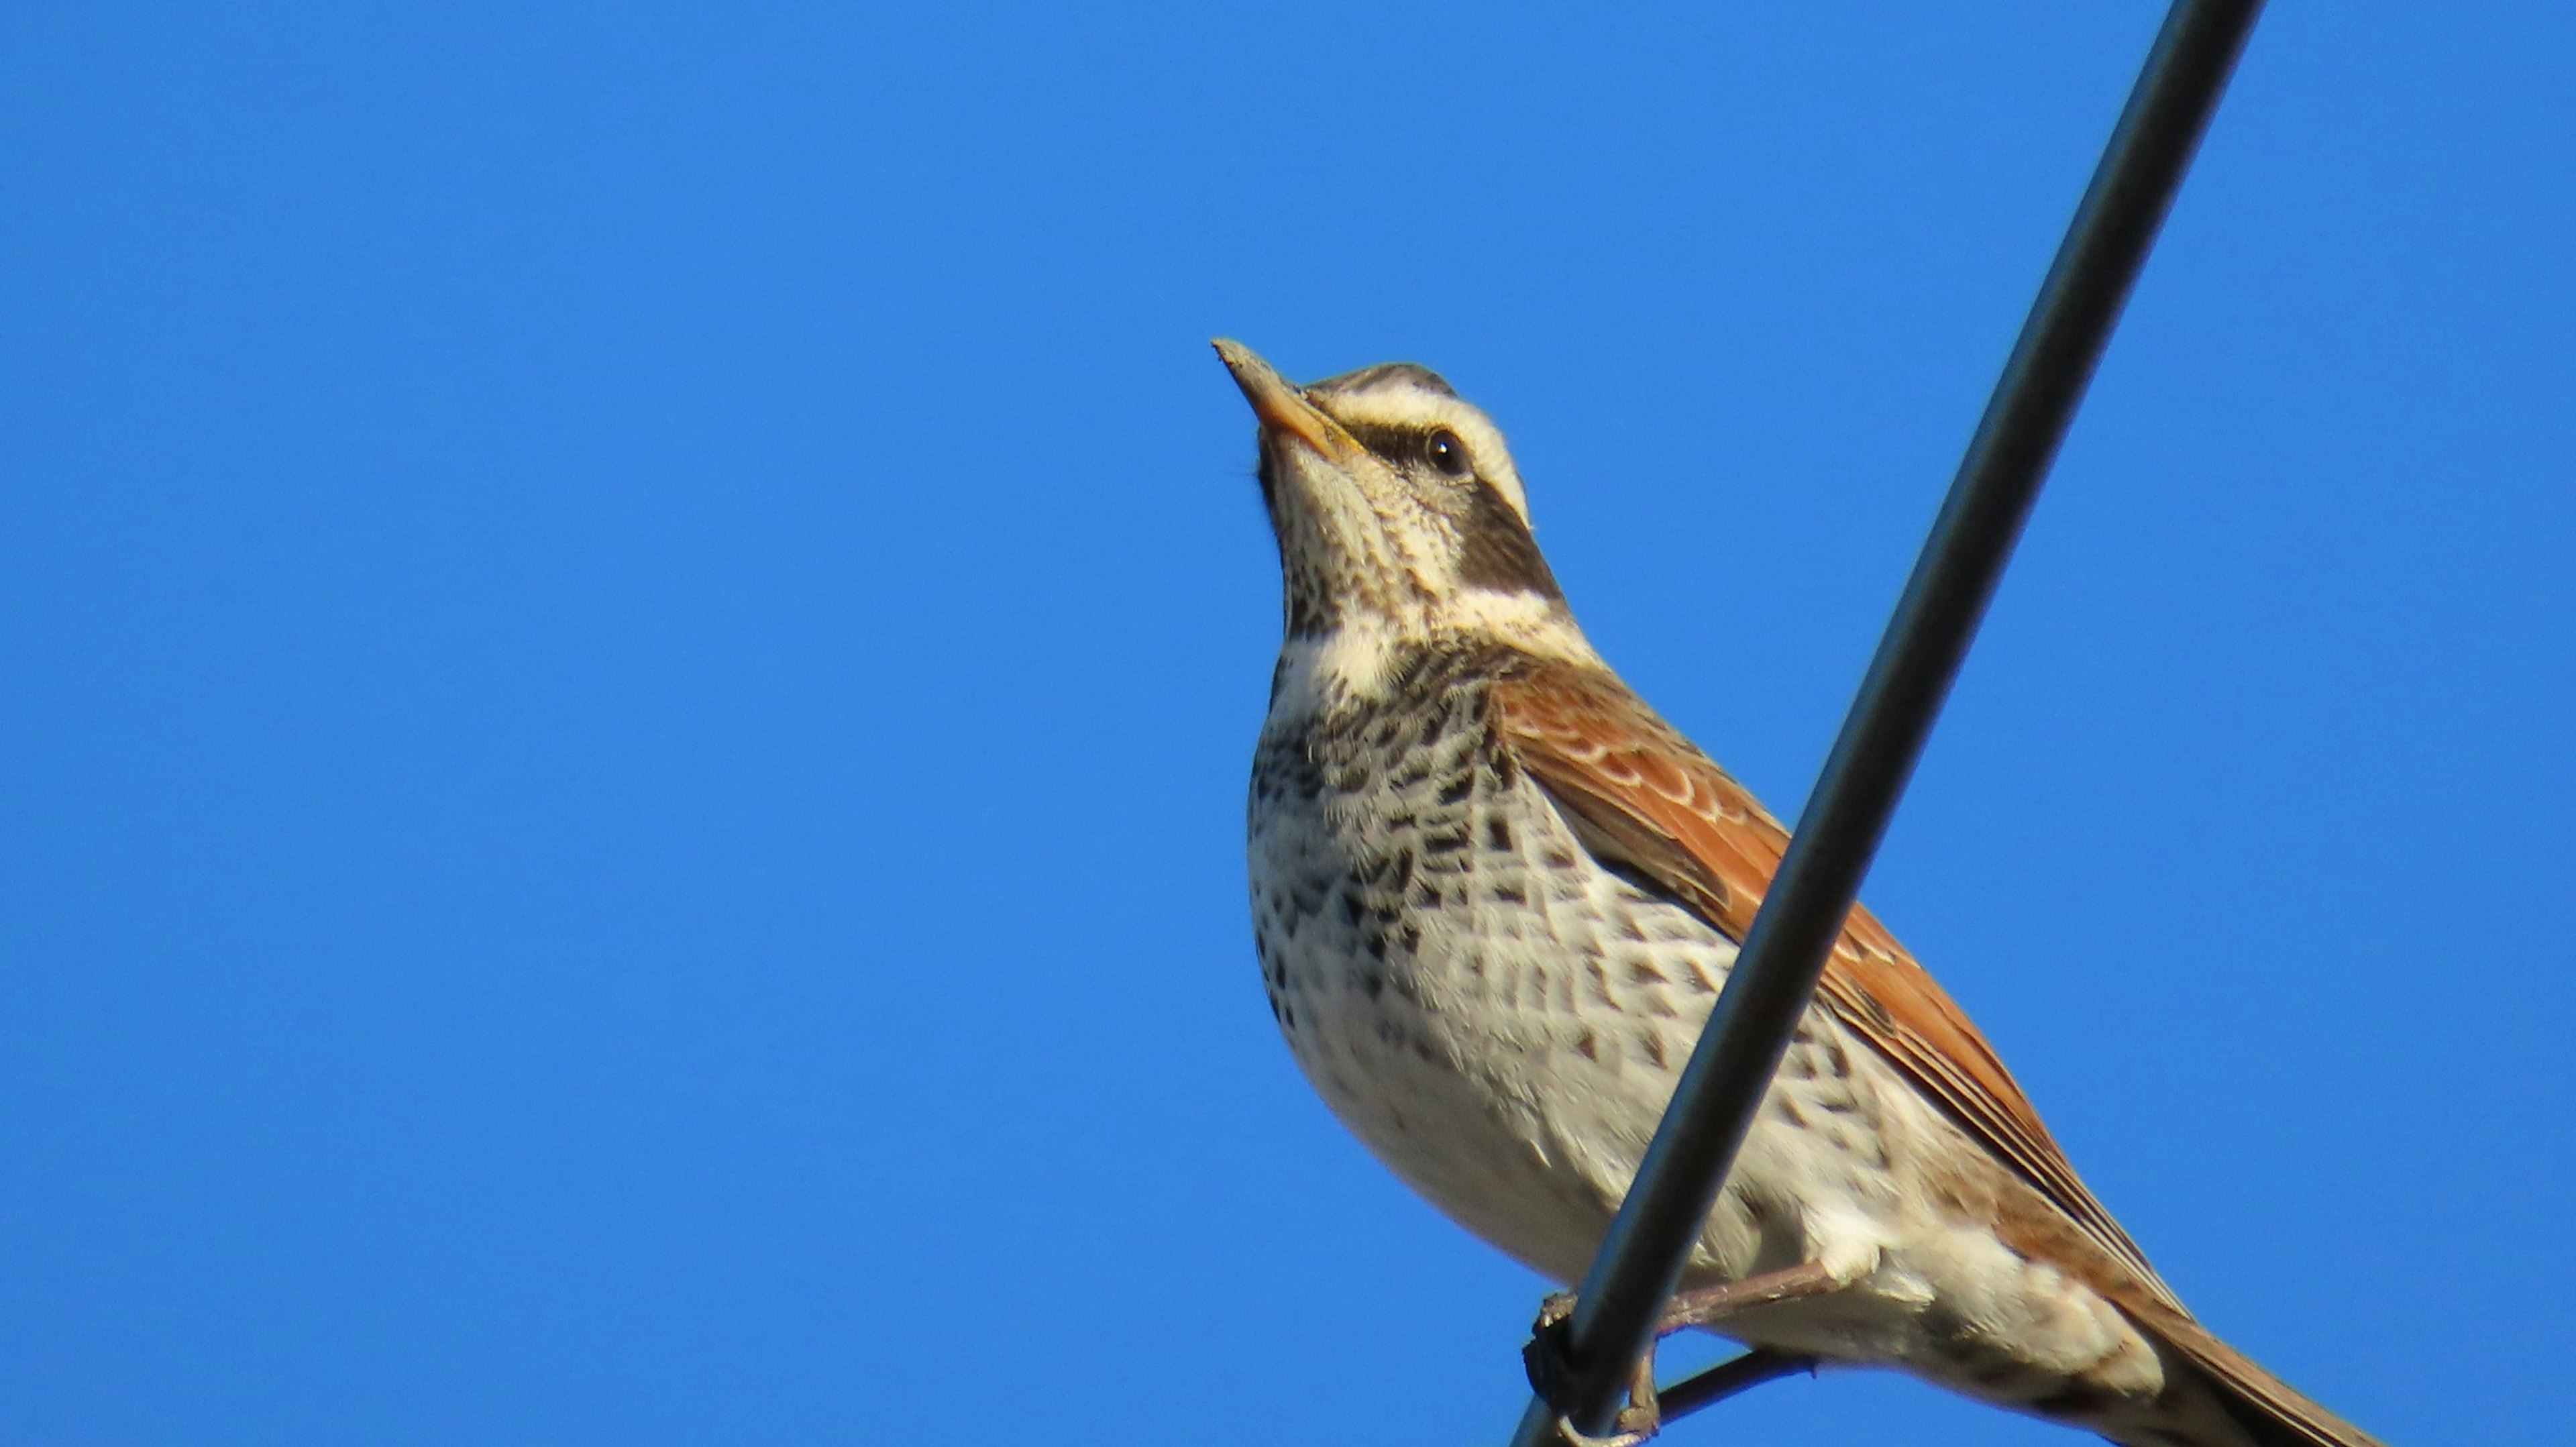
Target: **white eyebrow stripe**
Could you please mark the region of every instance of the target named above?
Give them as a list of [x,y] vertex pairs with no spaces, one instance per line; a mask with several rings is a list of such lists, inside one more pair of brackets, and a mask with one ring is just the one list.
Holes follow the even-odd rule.
[[1467,446],[1479,476],[1491,483],[1526,525],[1531,525],[1526,493],[1501,432],[1481,410],[1454,396],[1433,392],[1417,384],[1380,384],[1345,393],[1335,392],[1327,383],[1308,390],[1311,401],[1346,427],[1427,430],[1442,426],[1457,433]]

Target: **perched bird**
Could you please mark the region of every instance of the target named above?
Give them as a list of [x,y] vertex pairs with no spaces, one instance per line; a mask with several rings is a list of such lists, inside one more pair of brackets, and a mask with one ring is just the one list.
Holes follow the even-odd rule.
[[[1618,1207],[1786,845],[1784,826],[1613,674],[1579,629],[1533,537],[1523,485],[1494,425],[1427,368],[1382,364],[1298,388],[1240,344],[1215,343],[1259,420],[1259,478],[1283,569],[1285,634],[1251,776],[1248,860],[1256,944],[1272,1010],[1300,1066],[1336,1115],[1395,1173],[1464,1227],[1556,1282],[1579,1281]],[[2131,1447],[2360,1447],[2372,1440],[2219,1340],[2190,1314],[2079,1178],[1987,1041],[1877,918],[1856,907],[1692,1257],[1677,1301],[1684,1324],[1831,1363],[1894,1367],[1984,1402],[2091,1430]]]

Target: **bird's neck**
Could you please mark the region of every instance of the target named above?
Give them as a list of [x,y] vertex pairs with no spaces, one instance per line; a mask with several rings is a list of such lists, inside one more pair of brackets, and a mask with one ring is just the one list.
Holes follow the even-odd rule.
[[1598,668],[1604,664],[1561,601],[1530,594],[1470,590],[1435,610],[1404,619],[1367,612],[1346,614],[1329,629],[1291,634],[1283,643],[1272,685],[1269,713],[1271,725],[1311,722],[1381,707],[1406,686],[1426,658],[1476,654],[1503,657],[1518,655],[1548,662]]

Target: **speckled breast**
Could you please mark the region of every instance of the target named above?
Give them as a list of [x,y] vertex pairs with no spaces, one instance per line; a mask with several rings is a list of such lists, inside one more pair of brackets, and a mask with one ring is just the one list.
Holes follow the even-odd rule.
[[1250,805],[1250,874],[1256,943],[1271,1006],[1298,1061],[1331,1108],[1389,1167],[1455,1219],[1539,1270],[1561,1277],[1578,1273],[1613,1212],[1734,954],[1734,946],[1685,911],[1597,865],[1486,725],[1483,659],[1415,659],[1389,698],[1270,724],[1256,754]]

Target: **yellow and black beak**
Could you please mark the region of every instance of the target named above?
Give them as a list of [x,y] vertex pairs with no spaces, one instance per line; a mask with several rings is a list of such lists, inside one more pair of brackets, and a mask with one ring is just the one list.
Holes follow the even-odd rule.
[[1295,440],[1336,465],[1347,466],[1365,451],[1344,427],[1310,403],[1304,393],[1250,349],[1222,337],[1212,343],[1255,412],[1266,439]]

